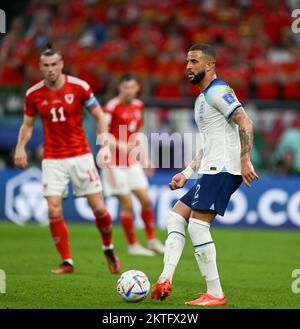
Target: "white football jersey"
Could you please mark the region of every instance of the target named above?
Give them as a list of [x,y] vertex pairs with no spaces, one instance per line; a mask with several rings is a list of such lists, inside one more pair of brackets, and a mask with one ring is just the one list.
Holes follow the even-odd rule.
[[200,168],[198,174],[216,174],[223,171],[228,172],[234,175],[241,175],[241,147],[238,127],[230,118],[234,111],[242,105],[236,97],[234,92],[227,83],[219,79],[214,79],[209,85],[196,99],[194,108],[195,114],[195,120],[199,128],[202,144],[203,155]]

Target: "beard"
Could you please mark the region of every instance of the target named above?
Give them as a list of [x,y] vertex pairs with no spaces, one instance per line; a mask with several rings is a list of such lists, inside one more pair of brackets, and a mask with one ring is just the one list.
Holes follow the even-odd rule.
[[194,77],[191,81],[190,79],[190,83],[194,84],[198,84],[197,85],[201,83],[203,80],[206,74],[207,73],[203,70],[204,71],[201,71],[195,75],[194,76]]

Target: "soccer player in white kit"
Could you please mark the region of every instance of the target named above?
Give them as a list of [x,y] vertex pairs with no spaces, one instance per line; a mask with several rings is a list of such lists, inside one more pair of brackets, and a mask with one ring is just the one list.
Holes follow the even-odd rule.
[[188,305],[221,306],[226,304],[226,298],[221,286],[216,261],[216,248],[210,233],[210,225],[217,214],[224,215],[231,196],[243,181],[249,187],[253,180],[258,178],[250,159],[253,142],[253,128],[252,121],[248,116],[232,90],[226,82],[217,78],[215,70],[216,54],[210,45],[202,44],[196,44],[191,47],[187,55],[187,70],[189,81],[193,84],[197,84],[201,92],[197,98],[194,105],[195,117],[203,142],[201,150],[187,168],[173,177],[169,186],[173,190],[184,186],[187,180],[195,173],[202,175],[191,189],[178,201],[170,212],[167,221],[168,236],[165,245],[164,268],[152,291],[151,298],[163,300],[170,295],[173,276],[183,250],[185,242],[185,229],[188,229],[195,251],[195,257],[201,273],[207,283],[207,292],[200,295],[197,299],[184,303]]

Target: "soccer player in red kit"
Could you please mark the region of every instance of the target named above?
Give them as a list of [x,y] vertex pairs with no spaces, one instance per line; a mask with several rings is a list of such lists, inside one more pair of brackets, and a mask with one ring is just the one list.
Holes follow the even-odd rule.
[[[120,263],[114,252],[112,241],[112,223],[111,218],[103,202],[101,181],[82,126],[83,110],[84,106],[95,119],[97,124],[98,133],[106,132],[107,126],[103,112],[90,87],[85,81],[62,73],[63,61],[60,52],[50,46],[40,55],[40,68],[44,79],[27,90],[25,100],[24,120],[20,130],[14,158],[15,165],[21,168],[27,167],[27,157],[25,147],[31,137],[37,112],[39,113],[42,121],[44,132],[44,158],[42,162],[42,169],[43,191],[48,203],[49,222],[52,238],[62,260],[61,264],[53,273],[57,274],[70,273],[74,271],[74,266],[69,243],[69,234],[63,217],[62,204],[63,198],[67,196],[69,180],[72,181],[74,196],[79,197],[85,197],[95,216],[96,225],[102,237],[103,249],[111,273],[120,273]],[[99,160],[104,163],[109,161],[111,156],[109,146],[105,146],[102,155],[104,156]]]
[[[120,220],[125,232],[126,237],[129,245],[128,250],[128,254],[135,255],[153,256],[155,252],[164,253],[164,245],[155,237],[154,220],[154,213],[148,191],[148,181],[140,161],[135,158],[130,156],[130,140],[139,130],[143,123],[144,106],[142,102],[135,98],[140,88],[136,76],[130,73],[126,73],[120,78],[119,85],[119,95],[108,102],[104,107],[104,111],[108,121],[110,133],[114,136],[114,140],[117,152],[112,152],[112,160],[108,167],[103,169],[103,183],[106,196],[117,196],[121,205],[121,209]],[[147,249],[141,246],[137,241],[134,226],[133,208],[131,192],[135,194],[141,204],[142,208],[141,216],[144,222],[147,240]],[[145,170],[149,175],[153,173],[153,169],[151,165],[151,161],[147,157],[142,159]]]

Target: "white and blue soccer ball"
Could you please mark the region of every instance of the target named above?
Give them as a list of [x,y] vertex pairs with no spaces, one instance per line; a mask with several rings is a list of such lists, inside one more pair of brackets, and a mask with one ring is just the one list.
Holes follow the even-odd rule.
[[123,297],[123,299],[129,302],[138,302],[143,300],[149,294],[150,290],[150,283],[148,277],[142,271],[136,270],[130,270],[123,273],[120,277],[117,283],[117,290],[119,294]]

